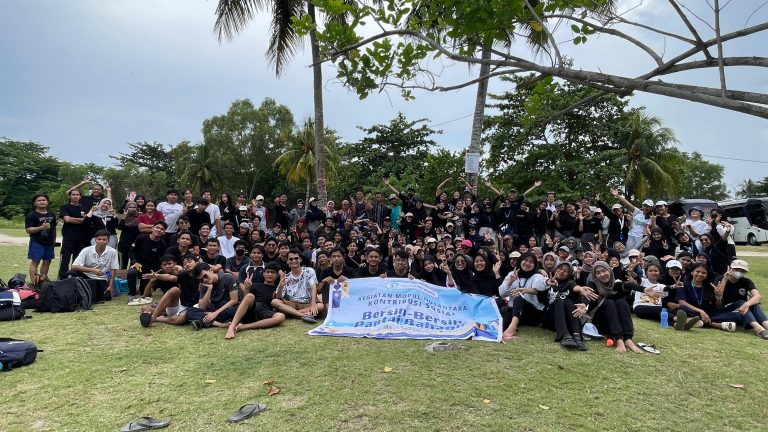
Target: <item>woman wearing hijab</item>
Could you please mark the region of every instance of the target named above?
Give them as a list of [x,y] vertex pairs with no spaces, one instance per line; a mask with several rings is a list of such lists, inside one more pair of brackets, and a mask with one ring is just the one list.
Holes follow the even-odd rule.
[[547,278],[554,276],[554,271],[559,259],[556,254],[551,252],[547,252],[542,259],[542,266],[541,270],[545,273]]
[[473,262],[473,266],[474,272],[473,277],[473,281],[477,289],[479,294],[491,297],[498,295],[498,288],[501,281],[499,273],[500,263],[493,264],[489,256],[483,254],[478,252],[475,256]]
[[[91,232],[95,233],[101,230],[106,230],[110,233],[110,237],[108,245],[113,248],[117,248],[117,237],[116,230],[118,225],[118,221],[115,210],[112,207],[112,201],[108,198],[104,198],[99,203],[99,204],[92,207],[86,216],[86,219],[91,227]],[[95,239],[91,238],[91,245],[95,245]]]
[[643,352],[633,341],[634,329],[629,305],[625,299],[628,292],[635,291],[641,291],[650,296],[660,297],[662,293],[655,291],[654,287],[645,287],[633,283],[618,281],[614,278],[614,273],[610,265],[604,261],[598,261],[593,266],[587,286],[580,289],[582,296],[589,301],[588,309],[592,322],[600,332],[609,335],[606,344],[609,348],[615,344],[617,352],[624,352],[628,349],[636,353]]
[[664,262],[670,259],[672,259],[674,251],[672,244],[663,236],[663,232],[661,228],[653,228],[651,231],[650,238],[644,245],[642,252],[647,256],[651,255],[657,257],[660,261]]
[[537,271],[537,260],[535,254],[527,253],[520,256],[519,261],[519,268],[507,275],[502,282],[499,288],[499,297],[507,298],[508,306],[502,314],[504,321],[503,325],[505,329],[502,336],[502,342],[516,339],[517,332],[520,325],[537,326],[541,324],[545,304],[541,302],[538,296],[539,292],[548,290],[547,279]]
[[727,253],[728,243],[722,239],[716,240],[711,233],[705,233],[700,236],[700,242],[702,247],[702,251],[707,257],[712,270],[718,275],[722,275],[728,270],[729,260]]
[[593,264],[599,260],[597,254],[591,251],[586,251],[581,265],[575,274],[575,282],[580,286],[586,286],[588,278],[591,273],[593,268]]
[[117,249],[120,254],[120,269],[127,269],[129,262],[134,260],[132,244],[140,233],[138,226],[138,220],[139,216],[138,205],[134,202],[127,202],[125,208],[124,218],[118,222],[118,227],[121,231],[120,237],[117,245]]
[[422,264],[422,270],[417,278],[428,283],[439,286],[446,287],[448,280],[448,274],[437,266],[435,258],[430,255],[424,257]]
[[451,275],[459,290],[465,293],[477,294],[478,290],[474,283],[471,268],[471,261],[469,257],[462,253],[458,253],[454,258],[450,268]]
[[555,331],[555,342],[559,342],[563,347],[576,349],[582,351],[587,349],[581,334],[581,325],[579,320],[586,312],[587,308],[576,290],[577,286],[572,280],[572,265],[568,262],[561,262],[556,265],[553,276],[546,281],[548,289],[544,291],[536,291],[539,302],[545,305],[544,311],[542,315],[542,327]]

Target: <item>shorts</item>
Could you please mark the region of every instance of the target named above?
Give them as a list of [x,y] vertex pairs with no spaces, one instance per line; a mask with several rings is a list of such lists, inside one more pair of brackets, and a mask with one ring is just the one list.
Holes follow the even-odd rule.
[[185,312],[188,308],[188,307],[180,305],[175,306],[167,307],[165,312],[167,317],[171,317],[180,315]]
[[53,259],[55,255],[54,252],[54,245],[45,245],[38,242],[30,238],[29,242],[28,255],[28,259],[35,261],[40,261],[42,260],[49,261]]
[[310,307],[310,303],[304,303],[292,301],[285,299],[281,300],[287,305],[299,311]]
[[255,302],[242,318],[241,322],[248,324],[256,322],[262,320],[271,318],[275,315],[276,311],[273,310],[270,305],[263,303],[259,302]]

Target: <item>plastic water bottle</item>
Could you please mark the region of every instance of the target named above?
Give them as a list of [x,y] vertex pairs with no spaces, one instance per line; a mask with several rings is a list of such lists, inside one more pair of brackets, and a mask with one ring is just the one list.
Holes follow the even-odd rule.
[[669,317],[668,312],[666,308],[662,308],[660,318],[660,326],[662,329],[666,329],[669,327],[668,320]]

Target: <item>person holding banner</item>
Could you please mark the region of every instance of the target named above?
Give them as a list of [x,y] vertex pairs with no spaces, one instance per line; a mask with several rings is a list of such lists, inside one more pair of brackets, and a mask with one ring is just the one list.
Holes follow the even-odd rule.
[[289,250],[287,259],[290,270],[281,280],[278,285],[276,298],[272,300],[271,304],[277,310],[290,317],[298,318],[305,322],[313,324],[318,323],[316,317],[325,310],[325,306],[317,301],[317,288],[318,282],[314,268],[301,266],[301,252],[297,249],[293,248]]
[[364,254],[367,265],[358,269],[355,273],[354,278],[359,278],[376,277],[386,273],[386,267],[380,265],[381,257],[382,255],[378,248],[372,246],[366,249]]
[[330,285],[336,281],[343,282],[353,277],[353,269],[345,265],[345,259],[343,250],[339,247],[336,247],[330,251],[330,259],[331,265],[327,268],[323,270],[320,276],[320,282],[318,292],[321,296],[321,300],[326,306],[329,301]]

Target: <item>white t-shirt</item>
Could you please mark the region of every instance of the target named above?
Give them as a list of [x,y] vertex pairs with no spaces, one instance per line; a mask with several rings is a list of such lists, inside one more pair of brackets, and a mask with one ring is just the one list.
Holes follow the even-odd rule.
[[[634,293],[634,301],[632,306],[633,310],[639,306],[662,306],[662,299],[652,297],[643,292],[638,291]],[[641,285],[644,287],[649,287],[655,285],[657,286],[657,289],[663,289],[665,285],[658,283],[660,284],[655,284],[651,282],[647,279],[643,278]]]
[[636,209],[635,210],[632,215],[632,223],[630,228],[628,232],[628,237],[632,237],[641,238],[644,236],[644,230],[646,225],[650,226],[653,220],[649,218],[647,220],[642,210]]
[[75,265],[91,268],[99,268],[104,274],[100,276],[89,272],[85,272],[86,276],[92,279],[107,280],[106,273],[108,271],[119,269],[118,254],[114,248],[107,246],[104,252],[100,256],[96,251],[96,246],[89,246],[82,250],[73,263]]
[[318,283],[314,269],[309,267],[302,267],[301,272],[298,276],[294,275],[292,271],[289,271],[286,276],[286,283],[283,294],[283,298],[287,300],[299,303],[310,303],[312,290]]
[[226,258],[230,258],[235,256],[234,243],[240,239],[234,235],[230,240],[225,236],[221,236],[217,238],[220,244],[220,254]]
[[177,222],[184,210],[183,205],[179,203],[173,204],[166,202],[162,202],[157,205],[157,211],[159,211],[164,215],[164,219],[168,226],[165,231],[168,233],[175,233],[178,231],[178,227]]
[[[538,291],[546,291],[549,287],[547,284],[547,278],[537,272],[529,278],[519,278],[510,283],[507,283],[508,279],[505,279],[501,284],[499,288],[499,293],[500,297],[506,297],[512,289],[523,288],[532,288]],[[541,311],[546,306],[540,302],[537,295],[527,293],[522,295],[523,299]]]
[[206,212],[210,215],[211,223],[211,236],[216,237],[217,235],[216,225],[215,224],[216,218],[220,217],[220,209],[217,204],[210,203],[206,209]]

